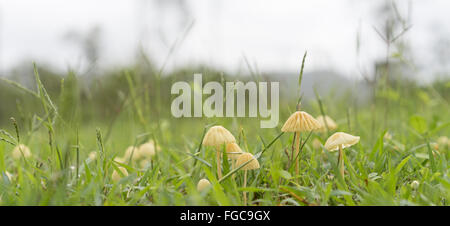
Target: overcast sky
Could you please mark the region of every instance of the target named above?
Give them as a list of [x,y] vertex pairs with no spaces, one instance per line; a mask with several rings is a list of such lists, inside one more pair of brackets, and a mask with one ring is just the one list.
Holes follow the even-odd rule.
[[[69,32],[85,35],[95,26],[101,27],[99,65],[104,68],[129,64],[133,61],[139,43],[158,65],[162,65],[172,44],[181,36],[191,22],[194,24],[181,45],[177,48],[168,62],[168,69],[189,64],[208,64],[232,73],[245,72],[246,66],[243,59],[244,54],[252,64],[257,64],[260,71],[298,71],[304,51],[308,51],[307,71],[318,70],[335,70],[346,76],[358,76],[356,49],[356,40],[358,28],[361,33],[361,65],[369,71],[373,69],[374,60],[384,58],[385,51],[383,43],[372,27],[381,25],[382,18],[377,17],[376,11],[382,1],[340,0],[291,1],[269,0],[224,0],[218,1],[192,0],[184,1],[185,8],[180,8],[177,0],[157,0],[153,1],[137,0],[0,0],[0,70],[3,74],[20,63],[31,61],[52,66],[63,71],[68,68],[83,68],[86,60],[78,44],[65,38]],[[435,56],[437,39],[450,37],[450,1],[446,0],[422,1],[412,0],[411,17],[412,29],[404,36],[412,46],[416,62],[419,68],[426,67],[435,68]],[[406,16],[408,11],[407,1],[398,0],[400,13]],[[422,76],[430,76],[421,69]]]

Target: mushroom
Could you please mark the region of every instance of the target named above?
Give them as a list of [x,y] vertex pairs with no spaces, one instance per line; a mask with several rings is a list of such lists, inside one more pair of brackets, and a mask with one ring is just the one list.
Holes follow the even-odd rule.
[[227,157],[232,160],[232,167],[234,170],[235,166],[235,162],[238,158],[243,152],[241,149],[238,144],[234,143],[228,143],[226,147]]
[[336,132],[328,138],[325,144],[325,148],[329,151],[334,151],[339,150],[338,161],[338,163],[340,171],[341,176],[344,177],[344,170],[343,153],[343,149],[351,146],[359,142],[360,138],[359,136],[355,136],[342,132]]
[[218,178],[220,179],[222,178],[221,165],[221,146],[230,143],[235,143],[236,141],[234,137],[228,130],[221,126],[214,126],[209,129],[205,135],[203,140],[202,143],[204,146],[211,146],[215,147],[216,151],[217,163],[217,168]]
[[[260,168],[260,165],[258,161],[252,154],[248,153],[242,153],[237,159],[236,163],[236,167],[238,167],[248,162],[246,165],[241,168],[241,170],[244,170],[244,188],[246,187],[247,179],[247,170],[252,170]],[[244,205],[247,205],[247,198],[245,190],[243,193],[244,201]]]
[[118,167],[118,168],[120,171],[120,173],[115,170],[113,171],[112,175],[112,179],[114,182],[118,182],[122,177],[124,177],[128,176],[128,174],[127,170],[123,167]]
[[419,188],[420,184],[417,180],[415,180],[411,182],[411,185],[410,185],[413,190],[417,190]]
[[12,155],[13,159],[19,160],[22,156],[25,158],[31,157],[32,153],[31,155],[30,149],[27,146],[23,144],[18,144],[13,150]]
[[97,152],[95,151],[93,151],[89,153],[88,157],[91,161],[95,161],[97,158]]
[[337,124],[336,123],[333,119],[326,115],[325,116],[321,115],[317,117],[316,116],[316,120],[320,123],[321,127],[319,130],[321,132],[326,132],[331,130],[335,130],[337,128]]
[[446,146],[450,146],[450,138],[449,140],[446,136],[442,136],[438,138],[437,141],[438,145],[445,147]]
[[197,190],[200,192],[201,192],[208,187],[212,185],[211,184],[207,179],[202,179],[198,182],[197,186]]
[[318,138],[314,138],[316,139],[313,139],[312,144],[313,148],[316,149],[321,149],[322,144],[321,143],[319,139]]
[[[300,140],[300,132],[311,131],[318,129],[321,127],[320,123],[313,117],[307,113],[303,111],[298,111],[294,113],[287,119],[281,130],[283,132],[294,132],[295,134],[295,157],[292,159],[296,159],[299,154]],[[297,176],[299,172],[299,162],[297,159],[295,167],[296,171]]]
[[139,164],[141,168],[144,168],[148,166],[149,165],[151,161],[147,159],[144,159],[140,161]]
[[124,155],[122,159],[127,162],[130,160],[130,156],[131,158],[131,160],[134,161],[138,160],[141,156],[140,152],[138,147],[133,146],[129,146],[126,150]]
[[139,146],[139,156],[143,158],[150,159],[155,155],[155,151],[156,151],[155,145],[153,141],[149,141],[149,142],[143,144]]
[[125,164],[126,163],[126,159],[124,158],[119,157],[115,157],[113,160],[119,163]]

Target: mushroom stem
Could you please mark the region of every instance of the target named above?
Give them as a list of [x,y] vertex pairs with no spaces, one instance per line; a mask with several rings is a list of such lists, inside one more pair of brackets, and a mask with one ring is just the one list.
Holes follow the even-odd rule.
[[300,132],[296,132],[295,135],[295,156],[293,158],[295,162],[295,167],[296,175],[300,174],[299,173],[299,159],[298,159],[300,143]]
[[218,179],[220,180],[222,178],[221,165],[221,154],[219,148],[217,148],[216,154],[217,160],[216,158],[217,163],[217,167]]
[[343,154],[343,150],[342,145],[339,145],[339,149],[338,162],[340,173],[342,177],[343,179],[344,177],[344,165]]
[[[245,170],[244,173],[244,188],[246,188],[247,178],[247,170]],[[243,191],[244,203],[245,206],[247,206],[247,196],[245,191]]]

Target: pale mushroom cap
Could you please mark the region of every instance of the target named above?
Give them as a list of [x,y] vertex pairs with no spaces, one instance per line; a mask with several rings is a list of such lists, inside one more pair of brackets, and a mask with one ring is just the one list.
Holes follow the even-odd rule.
[[148,159],[144,159],[140,161],[139,164],[141,168],[145,168],[150,162]]
[[197,186],[197,190],[200,192],[207,188],[207,187],[211,186],[211,183],[206,179],[202,179],[198,182]]
[[320,129],[321,125],[316,119],[307,113],[303,111],[297,111],[290,116],[285,123],[282,128],[281,131],[286,132],[297,132],[310,131],[318,129]]
[[[112,180],[115,182],[119,181],[122,177],[115,169],[112,174]],[[128,174],[127,170],[123,167],[118,167],[118,168],[125,177],[129,175]]]
[[125,158],[117,157],[116,158],[115,156],[114,161],[124,164],[125,164],[126,160]]
[[139,151],[139,156],[145,158],[152,158],[155,154],[155,146],[154,142],[148,142],[141,145],[140,144]]
[[217,148],[219,148],[221,145],[231,143],[235,143],[236,141],[234,137],[228,130],[221,126],[214,126],[209,129],[205,135],[202,143],[206,146],[213,146]]
[[417,189],[420,185],[420,183],[416,180],[414,180],[411,184],[411,188],[413,189]]
[[340,145],[342,145],[342,149],[343,148],[349,147],[359,142],[360,138],[359,136],[355,136],[342,132],[336,132],[328,138],[324,146],[325,146],[326,149],[330,151],[338,150]]
[[450,144],[450,140],[445,136],[442,136],[438,138],[437,141],[438,144],[444,146]]
[[319,139],[315,138],[312,142],[312,145],[314,149],[321,149],[321,145],[322,145]]
[[22,157],[22,153],[25,158],[31,157],[32,153],[31,155],[30,149],[27,146],[23,144],[19,144],[13,149],[12,156],[15,159],[20,159]]
[[93,151],[89,153],[88,158],[92,161],[96,160],[97,158],[97,152],[95,151]]
[[[260,168],[260,165],[258,161],[252,154],[248,153],[242,153],[238,158],[236,162],[236,167],[238,167],[242,165],[248,161],[250,161],[250,162],[241,168],[241,170],[249,170],[256,169]],[[249,160],[253,159],[252,161]]]
[[[321,114],[320,116],[316,117],[316,119],[319,123],[321,126],[320,131],[324,132],[325,130],[326,132],[327,125],[329,130],[335,130],[337,128],[337,124],[336,123],[333,119],[326,115],[324,118]],[[326,121],[326,125],[325,123]]]
[[243,152],[239,146],[235,143],[228,143],[226,147],[226,149],[227,155],[229,159],[233,159],[234,160],[238,158]]
[[156,152],[162,151],[161,150],[161,148],[154,140],[150,140],[149,143],[152,143],[154,147]]
[[135,161],[139,159],[140,157],[141,159],[141,154],[138,147],[132,146],[130,146],[126,149],[123,159],[128,161],[131,155],[132,157],[132,161]]

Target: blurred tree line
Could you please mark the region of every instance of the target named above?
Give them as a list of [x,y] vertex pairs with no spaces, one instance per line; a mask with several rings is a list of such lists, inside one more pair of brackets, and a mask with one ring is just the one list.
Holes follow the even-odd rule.
[[[43,66],[37,66],[40,78],[51,99],[58,107],[59,115],[67,121],[72,121],[88,123],[94,120],[106,120],[116,116],[125,109],[130,110],[138,121],[142,117],[151,120],[157,118],[170,118],[170,102],[175,97],[170,94],[172,84],[178,81],[192,82],[194,73],[203,73],[203,84],[209,81],[235,81],[237,78],[205,66],[193,68],[183,68],[163,76],[159,75],[159,70],[149,64],[138,64],[129,67],[86,76],[79,76],[71,70],[65,74],[61,74]],[[0,124],[5,125],[11,116],[26,124],[27,120],[31,120],[35,114],[41,116],[45,114],[38,98],[18,87],[12,81],[36,92],[36,83],[32,67],[28,65],[27,70],[13,72],[10,76],[4,77],[0,80]],[[407,95],[414,99],[429,101],[430,97],[426,94],[432,91],[446,100],[450,100],[450,79],[439,79],[428,85],[421,85],[411,79],[390,79],[392,91],[376,98],[400,98],[400,95]],[[239,81],[255,80],[251,77],[239,77]],[[287,101],[290,97],[279,97]],[[270,80],[270,76],[263,79]],[[398,93],[399,89],[403,91]],[[389,97],[393,95],[398,97]]]

